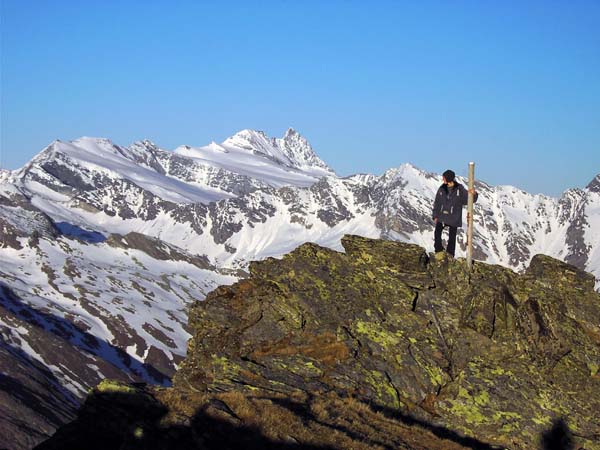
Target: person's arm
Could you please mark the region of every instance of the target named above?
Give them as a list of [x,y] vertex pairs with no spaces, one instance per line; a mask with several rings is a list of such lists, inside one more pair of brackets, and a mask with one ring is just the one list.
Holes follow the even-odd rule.
[[440,188],[436,193],[433,207],[432,212],[432,218],[436,223],[438,218],[440,205],[441,203]]
[[468,201],[468,191],[462,184],[458,186],[459,191],[460,201],[461,205],[467,205]]
[[474,203],[477,202],[478,196],[478,192],[475,191],[475,189],[472,190],[473,196],[473,201]]
[[478,197],[478,193],[476,192],[474,188],[472,190],[466,189],[461,185],[460,188],[461,193],[460,191],[461,202],[464,206],[468,204],[468,196],[469,192],[473,193],[473,203],[477,202]]

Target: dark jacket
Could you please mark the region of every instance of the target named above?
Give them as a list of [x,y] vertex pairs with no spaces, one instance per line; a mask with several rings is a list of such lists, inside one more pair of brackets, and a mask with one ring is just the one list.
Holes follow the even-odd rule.
[[[445,224],[456,227],[462,227],[462,207],[468,203],[468,191],[464,186],[459,183],[455,182],[453,187],[449,188],[446,184],[441,185],[437,192],[434,203],[432,217]],[[474,202],[476,202],[478,197],[477,193],[474,194]]]

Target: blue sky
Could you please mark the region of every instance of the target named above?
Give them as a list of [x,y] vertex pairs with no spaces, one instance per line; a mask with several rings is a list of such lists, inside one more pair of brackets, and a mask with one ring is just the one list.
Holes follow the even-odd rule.
[[49,1],[1,0],[1,146],[3,167],[18,168],[54,139],[71,140],[83,135],[108,137],[122,146],[145,137],[170,150],[181,144],[200,145],[222,140],[243,128],[259,129],[278,137],[290,126],[304,134],[322,158],[341,175],[362,172],[378,173],[407,161],[426,170],[440,173],[449,167],[465,175],[468,161],[477,161],[477,177],[493,184],[511,184],[528,191],[556,195],[570,187],[583,187],[600,171],[600,1],[373,1],[189,1]]

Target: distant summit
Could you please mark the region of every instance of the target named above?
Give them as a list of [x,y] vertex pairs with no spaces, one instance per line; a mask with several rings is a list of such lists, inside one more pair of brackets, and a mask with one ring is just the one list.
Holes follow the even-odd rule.
[[600,193],[600,174],[598,174],[586,187],[586,189],[593,192]]
[[200,147],[180,146],[173,151],[177,155],[191,158],[203,165],[209,165],[213,167],[253,178],[275,187],[279,187],[287,185],[296,186],[309,186],[322,176],[335,176],[334,171],[318,157],[306,139],[290,127],[282,138],[278,139],[267,136],[263,131],[250,130],[246,129],[238,132],[225,140],[220,144],[213,142],[206,146]]
[[263,131],[243,130],[237,133],[223,142],[222,147],[233,147],[247,150],[257,154],[261,154],[278,162],[278,163],[306,171],[314,170],[328,172],[334,174],[333,170],[316,154],[308,141],[293,128],[288,128],[283,137],[284,138],[273,138],[266,135]]
[[313,168],[321,168],[332,173],[333,175],[333,170],[322,160],[317,155],[307,140],[295,130],[293,128],[289,128],[285,133],[283,138],[276,140],[277,144],[294,164],[296,167],[304,169]]

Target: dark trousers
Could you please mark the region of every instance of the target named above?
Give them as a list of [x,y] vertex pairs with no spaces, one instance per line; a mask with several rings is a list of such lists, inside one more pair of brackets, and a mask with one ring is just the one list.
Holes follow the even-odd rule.
[[444,224],[438,220],[436,224],[434,235],[434,242],[435,252],[439,252],[444,250],[442,242],[442,232],[445,227],[449,227],[449,233],[447,246],[446,250],[448,254],[454,256],[455,252],[455,248],[457,231],[457,227],[452,226]]

